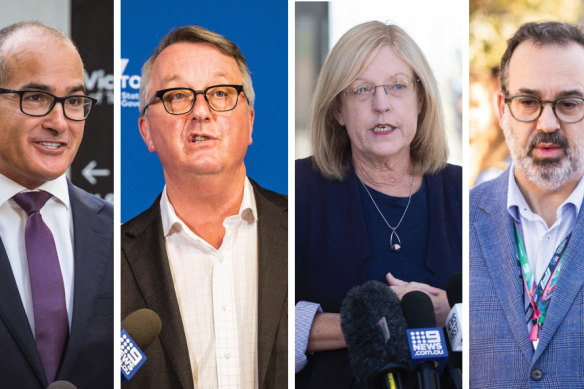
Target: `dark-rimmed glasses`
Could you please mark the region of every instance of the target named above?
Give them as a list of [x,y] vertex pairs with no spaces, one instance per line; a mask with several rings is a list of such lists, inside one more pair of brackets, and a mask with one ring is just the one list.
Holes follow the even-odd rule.
[[0,94],[18,94],[20,99],[20,108],[21,112],[29,116],[40,117],[48,115],[57,103],[61,103],[64,116],[68,119],[75,121],[82,121],[86,119],[97,100],[88,96],[82,95],[71,95],[62,97],[58,97],[48,92],[35,90],[15,90],[0,88]]
[[237,106],[239,94],[243,91],[243,85],[222,84],[210,86],[203,90],[195,90],[183,87],[164,89],[156,92],[144,108],[142,114],[144,114],[149,106],[154,103],[156,98],[160,98],[166,111],[172,115],[180,115],[188,113],[192,110],[197,95],[202,94],[209,107],[214,111],[220,112],[224,112],[232,110]]
[[538,97],[526,95],[520,95],[509,98],[505,98],[505,102],[508,106],[511,114],[515,119],[521,122],[533,122],[539,119],[543,111],[545,104],[551,104],[553,113],[559,121],[568,124],[580,122],[584,117],[584,99],[577,97],[564,97],[554,100],[542,100]]

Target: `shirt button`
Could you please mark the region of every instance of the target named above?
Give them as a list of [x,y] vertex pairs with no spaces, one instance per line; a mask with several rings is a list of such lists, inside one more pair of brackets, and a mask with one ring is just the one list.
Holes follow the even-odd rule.
[[230,352],[226,352],[224,355],[224,356],[226,359],[230,359],[231,358],[231,354]]
[[221,308],[224,312],[227,308],[225,303],[224,303],[222,305],[221,303]]
[[531,378],[535,381],[540,381],[543,377],[543,373],[541,369],[536,368],[531,371]]

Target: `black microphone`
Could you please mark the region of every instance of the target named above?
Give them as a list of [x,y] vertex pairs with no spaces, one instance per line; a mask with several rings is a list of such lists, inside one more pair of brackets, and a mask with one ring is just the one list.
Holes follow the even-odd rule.
[[458,272],[451,275],[448,280],[446,288],[447,296],[448,301],[451,308],[457,304],[462,303],[462,272]]
[[373,385],[381,384],[386,388],[402,388],[402,383],[401,373],[409,370],[409,358],[407,342],[403,335],[406,328],[406,322],[401,311],[400,302],[396,295],[387,285],[377,281],[370,281],[362,285],[352,288],[346,296],[341,307],[341,326],[349,354],[350,362],[353,373],[358,380]]
[[159,334],[161,330],[161,321],[159,316],[154,311],[144,308],[135,311],[128,315],[121,323],[121,365],[122,383],[132,378],[146,360],[146,356],[142,350],[149,346]]
[[436,328],[436,321],[432,302],[429,296],[423,292],[419,291],[413,291],[406,294],[402,297],[402,308],[408,327],[407,334],[413,366],[416,370],[419,388],[428,389],[436,389],[440,388],[440,380],[439,374],[443,371],[448,355],[446,342],[441,328]]
[[77,387],[71,383],[67,381],[58,380],[60,381],[55,381],[48,386],[47,389],[77,389]]
[[449,303],[451,310],[447,318],[445,325],[445,330],[448,336],[449,353],[448,368],[452,381],[452,385],[457,389],[462,388],[462,273],[458,272],[451,275],[448,280],[446,290]]

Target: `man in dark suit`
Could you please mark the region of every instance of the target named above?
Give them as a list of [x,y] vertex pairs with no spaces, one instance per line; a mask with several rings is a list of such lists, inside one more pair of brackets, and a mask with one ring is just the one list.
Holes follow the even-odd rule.
[[113,388],[113,210],[111,205],[77,188],[64,176],[76,154],[83,135],[84,123],[95,100],[85,96],[83,64],[74,44],[57,30],[37,22],[25,22],[12,25],[0,30],[0,195],[0,346],[0,386],[10,388],[45,388],[55,380],[69,381],[79,388]]
[[246,61],[238,47],[225,37],[200,27],[188,26],[176,29],[163,38],[142,70],[139,129],[149,151],[157,153],[163,167],[166,186],[161,195],[150,208],[122,226],[122,318],[140,308],[149,308],[158,313],[163,324],[160,336],[145,350],[148,360],[124,387],[189,388],[284,388],[287,384],[287,198],[262,188],[247,177],[243,158],[252,140],[254,94]]
[[519,387],[542,388],[580,388],[584,387],[584,259],[584,213],[582,209],[584,189],[584,33],[579,26],[556,22],[524,24],[508,41],[507,49],[501,60],[500,89],[497,96],[499,118],[513,162],[503,174],[474,188],[470,193],[469,211],[470,259],[470,296],[469,301],[470,329],[469,366],[470,388],[498,388]]

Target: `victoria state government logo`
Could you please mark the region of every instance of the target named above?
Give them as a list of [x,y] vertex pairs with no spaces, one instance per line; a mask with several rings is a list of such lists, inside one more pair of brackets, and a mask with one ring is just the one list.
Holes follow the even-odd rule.
[[140,75],[132,74],[134,75],[128,75],[124,74],[130,59],[124,58],[121,59],[122,75],[120,80],[121,84],[121,107],[139,107],[139,91],[141,79]]

